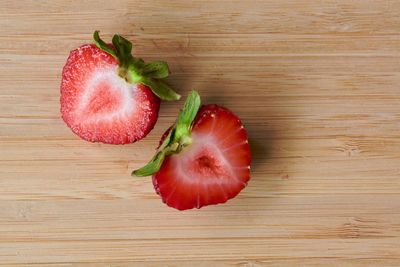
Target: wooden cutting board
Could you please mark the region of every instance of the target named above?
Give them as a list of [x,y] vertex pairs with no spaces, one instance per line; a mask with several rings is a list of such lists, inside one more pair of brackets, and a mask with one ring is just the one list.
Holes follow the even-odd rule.
[[[15,1],[1,0],[0,11],[0,265],[76,266],[400,266],[400,1],[341,0],[333,1],[245,1],[241,0],[197,1]],[[162,133],[174,120],[182,102],[163,103],[157,125],[145,140],[131,145],[119,146],[88,143],[76,138],[59,117],[59,87],[61,70],[71,49],[89,41],[97,28],[107,40],[116,32],[133,41],[135,53],[147,60],[163,59],[169,62],[172,73],[170,81],[185,97],[190,89],[197,89],[205,102],[226,105],[240,116],[249,131],[253,155],[252,178],[246,189],[227,204],[180,212],[165,206],[154,192],[150,178],[132,178],[129,172],[145,163],[152,155]]]

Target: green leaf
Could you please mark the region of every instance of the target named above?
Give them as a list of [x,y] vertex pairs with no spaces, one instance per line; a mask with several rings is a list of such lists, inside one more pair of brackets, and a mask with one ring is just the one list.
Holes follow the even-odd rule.
[[144,65],[145,67],[145,61],[144,63],[143,59],[139,58],[133,58],[133,62],[134,66],[138,69],[143,69]]
[[120,63],[123,67],[128,67],[131,62],[133,61],[133,57],[131,53],[132,51],[132,43],[130,42],[126,39],[119,35],[114,35],[112,39],[112,42],[116,51],[116,54]]
[[93,38],[95,43],[97,47],[113,56],[114,58],[118,59],[116,54],[114,50],[100,38],[99,33],[100,32],[96,30],[93,35]]
[[131,56],[132,48],[132,43],[126,39],[119,35],[114,35],[112,39],[112,42],[117,52],[117,53],[120,57],[124,57]]
[[193,90],[187,98],[184,104],[184,106],[179,115],[177,120],[175,133],[174,137],[174,141],[178,141],[179,140],[184,136],[189,136],[190,134],[191,126],[194,119],[199,109],[201,104],[201,100],[199,95],[198,92],[197,92]]
[[147,86],[150,87],[154,94],[156,95],[163,100],[171,101],[172,100],[179,100],[181,96],[174,91],[171,87],[162,80],[157,80],[143,76],[140,81],[140,83],[142,83]]
[[163,150],[169,146],[171,142],[173,136],[175,132],[175,126],[176,125],[172,126],[167,136],[164,140],[163,142],[158,149],[159,151]]
[[142,71],[144,75],[152,78],[156,78],[161,79],[159,78],[164,78],[168,77],[169,73],[169,68],[167,63],[163,61],[154,61],[145,65]]
[[132,172],[132,175],[139,176],[137,177],[149,176],[159,171],[165,158],[165,151],[163,150],[159,152],[156,155],[148,164],[141,168]]
[[147,64],[140,58],[136,58],[132,56],[132,43],[123,37],[117,34],[113,36],[112,41],[113,47],[111,47],[102,40],[99,36],[99,31],[95,31],[93,35],[94,42],[99,48],[113,56],[119,63],[119,68],[118,73],[120,77],[133,84],[138,83],[142,83],[150,87],[154,94],[164,100],[179,100],[181,96],[172,89],[163,79],[169,75],[169,69],[167,63],[163,61],[155,61]]
[[132,175],[139,176],[148,176],[158,172],[161,167],[165,157],[175,153],[179,153],[182,147],[190,143],[191,142],[190,133],[193,121],[198,111],[201,104],[200,96],[196,91],[192,91],[186,100],[182,110],[180,112],[177,121],[174,126],[172,126],[167,136],[159,148],[157,153],[150,161],[148,164],[141,168],[132,172]]
[[157,153],[150,161],[150,162],[143,167],[139,169],[132,172],[132,176],[134,175],[139,177],[152,175],[153,174],[157,172],[160,168],[164,159],[168,152],[168,149],[166,149],[170,143],[171,137],[172,136],[174,132],[174,128],[171,128],[168,135],[167,136],[159,148]]

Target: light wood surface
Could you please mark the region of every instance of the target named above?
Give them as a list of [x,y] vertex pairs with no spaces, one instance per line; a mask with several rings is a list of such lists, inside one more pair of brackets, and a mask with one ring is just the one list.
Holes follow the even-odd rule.
[[[242,0],[196,1],[11,1],[1,0],[0,7],[0,265],[75,266],[400,266],[400,1],[341,0],[331,1],[246,1]],[[59,115],[59,87],[61,70],[70,50],[83,43],[91,42],[91,35],[98,28],[107,40],[116,32],[134,41],[135,52],[146,60],[163,59],[169,62],[172,73],[170,81],[185,96],[191,88],[197,89],[205,102],[226,105],[240,116],[249,131],[253,153],[252,178],[247,188],[236,198],[226,204],[181,212],[166,207],[154,192],[150,178],[131,178],[129,172],[145,163],[152,155],[162,132],[173,122],[182,102],[162,103],[158,125],[144,141],[124,146],[93,144],[79,140],[65,125]]]

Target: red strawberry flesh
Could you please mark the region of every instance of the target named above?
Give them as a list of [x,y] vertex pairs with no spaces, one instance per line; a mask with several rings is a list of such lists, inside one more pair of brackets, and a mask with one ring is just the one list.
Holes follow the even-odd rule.
[[177,209],[182,210],[201,207],[207,205],[223,203],[237,195],[246,185],[250,177],[250,150],[246,132],[239,118],[228,109],[215,105],[206,105],[201,107],[194,121],[191,135],[192,143],[183,149],[180,153],[167,156],[158,172],[153,175],[153,183],[156,190],[166,204]]
[[84,45],[71,52],[63,71],[61,87],[61,109],[62,117],[71,130],[82,138],[89,141],[116,144],[124,144],[133,142],[142,138],[153,128],[157,119],[160,101],[147,86],[140,84],[130,84],[118,75],[118,63],[114,57],[93,45]]

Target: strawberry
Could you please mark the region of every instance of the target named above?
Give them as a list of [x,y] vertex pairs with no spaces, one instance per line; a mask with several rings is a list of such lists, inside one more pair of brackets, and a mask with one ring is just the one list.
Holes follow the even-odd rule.
[[200,107],[200,97],[194,90],[189,96],[175,124],[163,135],[160,146],[156,154],[150,162],[139,170],[135,170],[132,174],[138,176],[145,176],[152,175],[154,188],[168,206],[181,210],[197,208],[208,205],[223,203],[237,195],[246,185],[250,177],[250,167],[251,157],[247,134],[239,118],[229,110],[217,105],[204,105]]
[[118,35],[114,35],[111,46],[100,39],[98,31],[94,31],[94,44],[83,45],[71,52],[63,69],[61,85],[61,98],[60,96],[62,118],[71,130],[80,137],[85,140],[93,142],[100,142],[112,144],[122,144],[131,143],[143,138],[152,130],[157,119],[160,102],[160,98],[164,100],[176,100],[181,97],[176,93],[164,82],[169,73],[168,64],[162,61],[156,61],[146,64],[142,59],[133,57],[131,53],[132,45],[129,41]]

